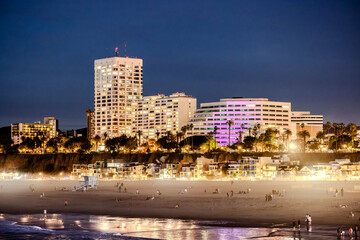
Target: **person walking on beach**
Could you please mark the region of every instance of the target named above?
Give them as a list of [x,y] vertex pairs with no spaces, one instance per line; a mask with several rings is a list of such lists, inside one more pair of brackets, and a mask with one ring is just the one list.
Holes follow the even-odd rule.
[[345,189],[341,188],[341,195],[343,198],[344,194],[344,190]]
[[299,218],[298,223],[298,229],[302,228],[301,227],[301,222]]
[[352,238],[353,236],[353,230],[350,226],[349,231],[349,237]]
[[68,201],[66,199],[64,202],[64,206],[67,207],[68,205]]
[[354,230],[354,236],[356,240],[358,236],[358,232],[359,230],[358,225],[355,225]]

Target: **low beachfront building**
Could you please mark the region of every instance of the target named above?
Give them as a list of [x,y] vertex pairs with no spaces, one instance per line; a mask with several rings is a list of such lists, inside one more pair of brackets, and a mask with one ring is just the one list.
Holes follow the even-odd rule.
[[238,178],[239,177],[255,177],[257,173],[257,159],[249,157],[245,157],[243,158],[242,158],[235,163],[232,163],[228,164],[227,175],[230,177]]
[[314,165],[313,166],[313,175],[320,178],[330,178],[332,174],[333,170],[333,166],[329,163],[319,163]]
[[[262,129],[271,128],[277,128],[281,130],[288,129],[290,128],[291,116],[291,102],[284,102],[270,101],[266,98],[227,98],[222,100],[221,98],[219,102],[201,103],[200,108],[196,110],[194,117],[188,122],[194,126],[187,133],[188,136],[195,135],[208,135],[211,133],[220,146],[235,144],[239,139],[240,135],[243,137],[249,134],[248,130],[259,123]],[[229,121],[232,123],[229,130]],[[229,131],[230,133],[230,143],[229,140]]]
[[162,178],[176,178],[181,168],[181,164],[163,164],[160,169],[159,172],[159,177]]
[[341,172],[342,176],[348,178],[352,178],[359,179],[360,177],[360,162],[352,162],[350,163],[346,163],[341,165]]
[[97,161],[93,164],[73,164],[73,169],[71,175],[75,177],[90,176],[96,176],[100,178],[107,177],[116,178],[120,178],[141,179],[146,178],[146,168],[143,164],[139,164],[135,162],[128,163],[124,162],[119,162],[112,160],[107,160],[105,161]]
[[195,179],[199,177],[199,173],[197,168],[195,164],[187,164],[182,166],[180,171],[179,172],[180,175],[179,175],[181,179]]

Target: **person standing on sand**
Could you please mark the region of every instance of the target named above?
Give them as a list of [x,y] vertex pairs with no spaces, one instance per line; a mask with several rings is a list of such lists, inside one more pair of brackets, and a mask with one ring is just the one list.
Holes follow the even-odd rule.
[[344,190],[345,189],[341,188],[341,196],[344,197]]
[[342,232],[340,227],[338,227],[337,230],[337,236],[340,237],[341,236],[341,232]]
[[65,207],[69,206],[68,205],[68,201],[66,199],[64,202]]
[[301,227],[301,223],[299,218],[298,223],[298,229],[302,228]]

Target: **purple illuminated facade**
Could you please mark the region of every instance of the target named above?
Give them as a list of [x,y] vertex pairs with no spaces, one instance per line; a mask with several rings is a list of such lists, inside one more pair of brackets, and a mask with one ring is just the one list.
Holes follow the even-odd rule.
[[[290,128],[291,118],[291,102],[282,102],[270,101],[265,98],[229,98],[227,99],[222,99],[218,102],[202,103],[192,119],[190,120],[189,124],[193,124],[193,130],[188,132],[188,135],[207,135],[211,132],[213,132],[213,136],[220,146],[229,145],[229,120],[233,123],[230,128],[230,146],[240,140],[239,139],[240,135],[245,136],[249,135],[248,129],[259,123],[262,130],[270,127],[277,128],[280,130]],[[218,129],[214,134],[214,128],[217,127]]]

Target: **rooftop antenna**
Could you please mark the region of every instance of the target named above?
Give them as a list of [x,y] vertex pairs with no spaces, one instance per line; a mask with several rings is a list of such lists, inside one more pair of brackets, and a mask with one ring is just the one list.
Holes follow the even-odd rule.
[[115,47],[115,55],[118,56],[119,56],[118,47]]
[[127,57],[126,52],[126,41],[124,42],[125,46],[125,57]]

